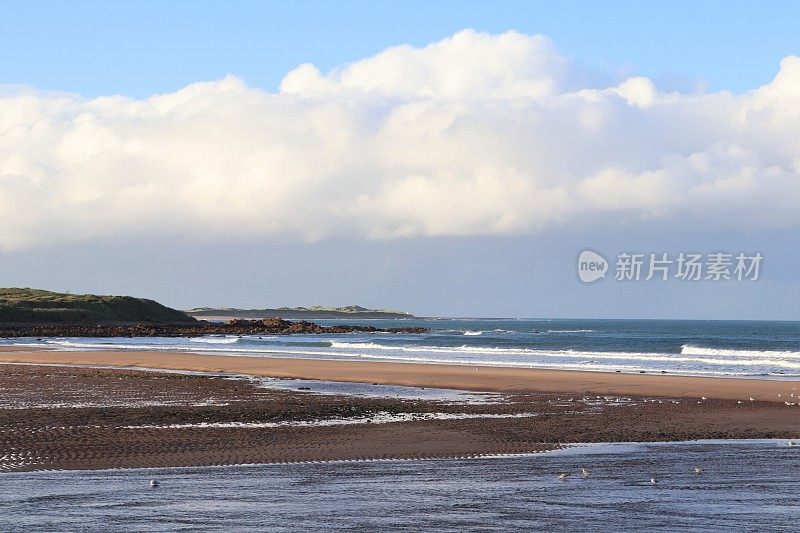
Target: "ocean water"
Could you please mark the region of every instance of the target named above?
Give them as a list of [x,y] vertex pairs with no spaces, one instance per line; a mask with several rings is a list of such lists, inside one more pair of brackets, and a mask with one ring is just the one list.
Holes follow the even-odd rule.
[[[511,531],[515,530],[562,531],[796,531],[800,520],[800,446],[789,446],[786,440],[589,445],[535,455],[461,460],[340,462],[249,466],[25,473],[2,474],[0,497],[0,531],[16,531],[279,531]],[[590,468],[591,476],[585,479],[579,474],[582,467]],[[147,483],[155,478],[162,484],[152,490]],[[561,471],[572,475],[563,482],[556,477]],[[706,470],[700,476],[693,472],[695,465]]]
[[[428,334],[365,334],[266,336],[214,336],[160,339],[144,338],[117,338],[9,339],[0,341],[6,344],[45,345],[67,350],[95,349],[187,350],[232,355],[443,363],[626,372],[674,373],[695,375],[800,377],[800,322],[754,321],[566,320],[439,319],[415,319],[411,320],[392,320],[346,321],[351,324],[367,324],[379,327],[422,326],[432,329]],[[320,323],[332,324],[344,321],[321,320]]]

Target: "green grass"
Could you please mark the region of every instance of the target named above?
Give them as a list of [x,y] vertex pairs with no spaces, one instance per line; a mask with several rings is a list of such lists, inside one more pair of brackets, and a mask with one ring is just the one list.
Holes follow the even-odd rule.
[[0,288],[0,322],[11,323],[101,324],[146,323],[175,324],[195,321],[182,312],[162,305],[152,300],[123,296],[108,296],[68,294],[28,288]]

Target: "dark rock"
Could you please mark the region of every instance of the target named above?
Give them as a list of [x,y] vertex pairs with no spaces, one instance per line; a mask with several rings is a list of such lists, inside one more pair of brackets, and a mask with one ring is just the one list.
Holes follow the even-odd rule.
[[291,321],[278,318],[269,318],[260,320],[233,319],[226,323],[214,323],[203,321],[186,324],[156,324],[142,323],[121,325],[47,324],[38,324],[0,323],[0,338],[23,337],[173,337],[211,335],[259,335],[312,334],[339,334],[360,332],[367,333],[377,332],[384,333],[428,333],[429,329],[420,327],[378,328],[371,326],[337,325],[323,326],[309,321]]

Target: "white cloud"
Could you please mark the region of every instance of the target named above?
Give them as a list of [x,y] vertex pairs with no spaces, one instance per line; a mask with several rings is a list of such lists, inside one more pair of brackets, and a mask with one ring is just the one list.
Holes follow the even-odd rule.
[[308,63],[287,74],[276,95],[252,88],[233,76],[141,100],[117,96],[89,99],[67,94],[0,88],[0,250],[92,239],[158,235],[200,239],[322,239],[334,236],[358,238],[513,234],[551,230],[575,224],[659,219],[683,228],[743,229],[799,226],[800,218],[800,57],[786,57],[773,81],[744,95],[663,93],[647,78],[635,77],[604,85],[557,52],[547,37],[516,34],[489,35],[467,30],[423,48],[399,46],[324,74]]

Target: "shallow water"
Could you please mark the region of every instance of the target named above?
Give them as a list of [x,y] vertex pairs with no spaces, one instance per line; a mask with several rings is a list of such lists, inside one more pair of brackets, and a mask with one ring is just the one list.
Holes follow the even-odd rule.
[[[229,531],[366,530],[505,531],[516,529],[563,531],[675,531],[796,531],[800,515],[800,446],[790,447],[786,441],[717,441],[677,443],[592,445],[528,456],[458,460],[342,462],[305,464],[106,471],[18,473],[0,475],[0,531],[23,531],[106,529],[134,531]],[[152,490],[147,486],[150,478],[158,478],[162,485]],[[587,480],[579,475],[582,465],[592,470]],[[558,472],[573,473],[565,482],[557,479]],[[696,464],[706,469],[701,476],[692,471]],[[650,484],[650,476],[657,476],[657,485]]]
[[252,381],[258,382],[259,386],[266,388],[285,390],[303,390],[317,394],[341,395],[377,398],[388,398],[437,401],[451,403],[499,403],[505,401],[504,396],[494,393],[476,392],[453,389],[427,388],[365,383],[291,379],[250,377]]

